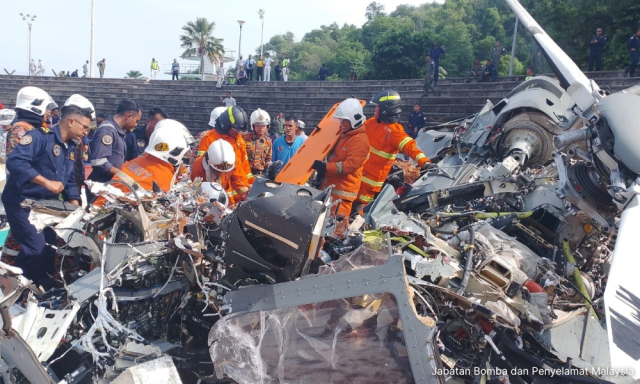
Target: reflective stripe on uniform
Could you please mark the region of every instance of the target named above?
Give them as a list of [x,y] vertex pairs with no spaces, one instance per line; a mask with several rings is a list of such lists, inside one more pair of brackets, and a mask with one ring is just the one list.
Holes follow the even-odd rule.
[[370,147],[370,151],[375,154],[381,157],[388,159],[393,160],[396,158],[396,154],[391,154],[381,151],[378,150],[373,147]]
[[361,179],[361,181],[365,183],[374,187],[382,187],[384,183],[384,181],[380,182],[377,182],[368,178],[363,176]]
[[107,163],[108,162],[107,158],[102,158],[98,159],[95,159],[90,162],[92,166],[99,166]]
[[236,196],[237,194],[237,192],[233,190],[227,194],[231,195],[229,196]]
[[407,137],[401,141],[398,147],[400,151],[402,151],[404,146],[408,143],[413,140],[411,137]]
[[421,159],[426,158],[426,155],[422,154],[424,153],[419,153],[421,154],[417,155],[415,160],[417,161]]
[[198,151],[197,154],[197,156],[205,155],[203,154],[207,151]]
[[373,201],[374,199],[372,197],[364,195],[360,195],[359,198],[362,201],[366,203],[369,203]]
[[228,113],[230,121],[233,124],[235,124],[235,119],[233,115],[232,108],[233,110],[233,106],[232,106],[228,108]]
[[337,162],[336,165],[338,174],[341,175],[342,175],[343,171],[343,166],[342,162]]
[[12,249],[6,247],[2,249],[2,253],[3,255],[12,256],[19,256],[17,255],[21,252],[20,251]]
[[247,178],[254,178],[254,176],[251,172],[247,174],[246,173]]
[[400,99],[400,96],[392,95],[388,95],[390,96],[384,96],[379,99],[380,103],[381,102],[389,100],[393,100]]
[[332,195],[335,195],[346,199],[355,200],[357,197],[357,193],[351,192],[335,189],[334,188],[331,192]]

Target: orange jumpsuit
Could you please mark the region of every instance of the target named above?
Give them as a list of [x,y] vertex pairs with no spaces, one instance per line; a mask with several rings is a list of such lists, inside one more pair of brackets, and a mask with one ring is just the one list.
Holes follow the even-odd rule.
[[[232,180],[238,177],[231,172],[219,172],[215,171],[216,175],[213,177],[207,177],[207,173],[205,169],[204,156],[198,156],[192,165],[191,170],[191,175],[190,177],[192,181],[199,177],[201,177],[204,181],[219,183],[226,192],[229,198],[229,205],[236,205],[240,200],[236,191],[232,187]],[[248,191],[249,187],[245,185],[245,189]],[[236,181],[236,185],[241,181]]]
[[381,189],[392,166],[398,152],[400,151],[409,156],[421,166],[430,161],[417,146],[415,140],[408,136],[400,123],[390,123],[378,122],[376,118],[370,118],[365,123],[366,133],[369,139],[370,145],[370,157],[363,170],[362,181],[358,195],[358,201],[367,204],[373,201],[376,195]]
[[343,215],[348,218],[350,215],[352,203],[356,200],[358,191],[360,187],[363,168],[369,156],[369,139],[363,126],[359,128],[350,131],[343,135],[327,158],[326,165],[326,173],[323,185],[323,189],[333,184],[334,186],[331,193],[333,199],[342,199],[337,215]]
[[[144,152],[143,154],[134,159],[124,163],[120,170],[132,178],[142,188],[147,191],[153,191],[153,182],[155,181],[162,191],[166,192],[169,191],[175,170],[174,166]],[[126,193],[130,192],[129,188],[123,184],[119,183],[115,183],[112,185]],[[101,207],[107,201],[102,197],[98,197],[94,204]],[[121,180],[116,174],[111,180]]]
[[204,136],[200,142],[198,149],[198,156],[203,155],[208,149],[211,144],[219,139],[223,139],[231,144],[235,151],[236,157],[236,163],[233,172],[236,177],[232,179],[232,186],[238,195],[240,201],[248,191],[245,186],[251,186],[255,180],[254,176],[251,171],[246,148],[246,142],[240,133],[236,138],[223,134],[213,129]]

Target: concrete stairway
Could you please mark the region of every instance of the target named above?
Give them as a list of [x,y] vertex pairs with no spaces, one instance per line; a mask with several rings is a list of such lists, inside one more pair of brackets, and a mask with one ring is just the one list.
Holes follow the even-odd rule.
[[[136,100],[144,110],[143,118],[151,106],[162,106],[171,117],[182,122],[195,133],[208,129],[209,114],[213,108],[221,105],[219,97],[224,97],[227,91],[231,92],[237,103],[249,113],[259,107],[266,110],[273,116],[281,111],[286,115],[293,115],[306,122],[307,128],[311,129],[321,120],[333,104],[352,96],[369,101],[379,90],[394,89],[401,94],[403,102],[402,122],[406,121],[415,103],[420,104],[433,124],[469,115],[479,111],[488,99],[495,102],[507,95],[512,89],[524,80],[523,76],[500,77],[496,83],[465,83],[459,78],[441,80],[438,86],[439,93],[437,97],[423,97],[423,79],[384,81],[332,82],[252,82],[244,86],[227,85],[217,90],[213,82],[181,81],[169,81],[159,80],[148,83],[142,80],[120,79],[100,79],[5,76],[0,76],[0,101],[7,107],[13,107],[18,89],[29,85],[44,88],[60,105],[73,93],[81,94],[93,101],[98,113],[113,114],[119,101],[124,98]],[[609,86],[614,92],[638,84],[638,79],[623,78],[623,72],[612,72],[587,73],[601,86]],[[364,112],[369,117],[373,115],[373,108],[368,105]]]

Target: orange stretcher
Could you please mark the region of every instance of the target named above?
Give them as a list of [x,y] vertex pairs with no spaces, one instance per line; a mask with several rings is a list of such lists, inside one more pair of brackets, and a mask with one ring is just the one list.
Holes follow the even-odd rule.
[[[275,181],[278,182],[302,185],[307,182],[313,172],[312,166],[315,160],[324,160],[333,149],[339,140],[341,135],[340,123],[338,119],[334,119],[333,116],[337,108],[340,103],[336,103],[329,111],[322,120],[316,127],[305,142],[293,156],[276,177]],[[359,100],[363,108],[366,104],[365,100]]]

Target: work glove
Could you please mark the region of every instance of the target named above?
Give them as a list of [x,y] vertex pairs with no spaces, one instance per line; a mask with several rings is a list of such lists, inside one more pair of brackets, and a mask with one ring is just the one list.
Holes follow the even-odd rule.
[[317,160],[313,162],[312,168],[318,171],[318,173],[325,174],[327,169],[326,164],[327,163]]

